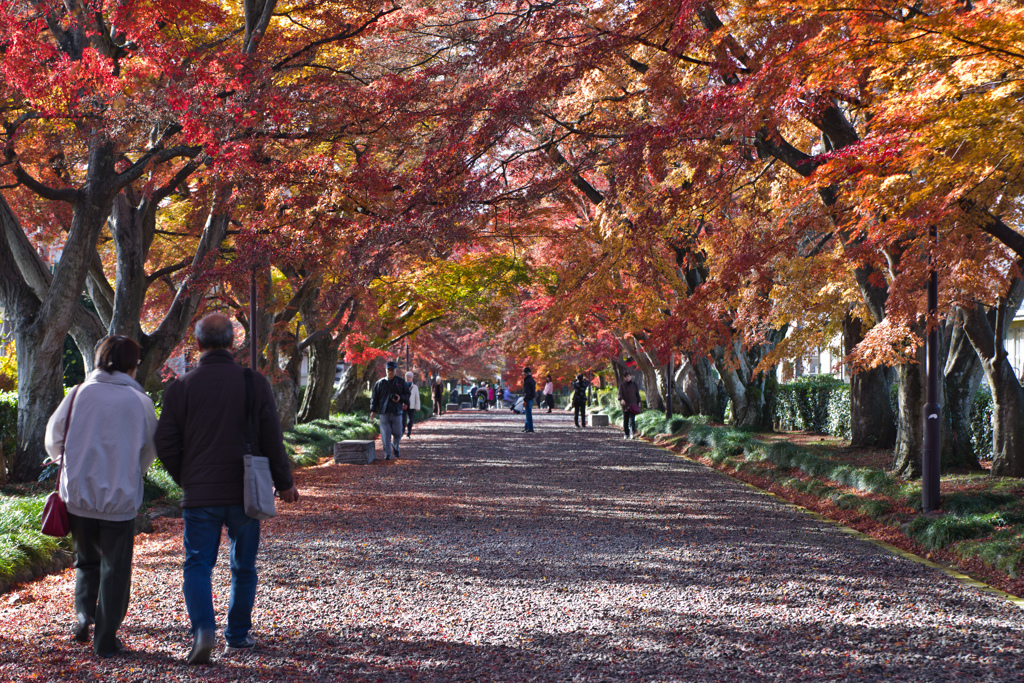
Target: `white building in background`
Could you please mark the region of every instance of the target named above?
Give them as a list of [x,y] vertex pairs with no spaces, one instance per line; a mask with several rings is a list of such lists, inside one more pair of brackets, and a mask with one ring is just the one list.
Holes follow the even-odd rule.
[[[842,363],[842,340],[837,338],[830,347],[820,347],[817,351],[780,364],[777,371],[779,382],[789,381],[793,379],[824,374],[831,374],[835,377],[849,381],[848,370]],[[1024,378],[1024,306],[1008,327],[1005,343],[1009,361],[1017,377]]]
[[1016,316],[1009,326],[1005,345],[1008,355],[1009,361],[1014,369],[1015,375],[1019,378],[1024,378],[1024,311],[1018,311]]

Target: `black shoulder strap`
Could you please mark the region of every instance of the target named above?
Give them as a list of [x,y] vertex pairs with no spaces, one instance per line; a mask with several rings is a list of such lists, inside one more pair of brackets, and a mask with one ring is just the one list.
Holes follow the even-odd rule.
[[246,438],[249,448],[249,452],[253,455],[259,455],[259,446],[256,437],[256,426],[254,381],[253,370],[245,367],[244,371],[246,403]]

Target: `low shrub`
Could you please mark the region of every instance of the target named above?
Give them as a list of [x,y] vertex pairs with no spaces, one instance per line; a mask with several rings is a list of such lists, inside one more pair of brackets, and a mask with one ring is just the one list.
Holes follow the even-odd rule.
[[321,458],[333,455],[333,443],[343,440],[363,440],[375,438],[379,428],[377,422],[370,422],[364,414],[338,414],[326,419],[298,425],[294,429],[284,434],[285,448],[293,465],[301,467],[316,464]]
[[910,522],[908,526],[908,535],[916,540],[927,549],[941,549],[958,542],[987,535],[993,531],[995,527],[992,519],[985,516],[977,515],[960,516],[956,515],[946,515],[935,517],[920,515]]
[[960,491],[942,497],[941,506],[943,511],[958,515],[965,515],[991,512],[1008,505],[1012,505],[1019,500],[1015,494],[986,491]]
[[160,461],[156,460],[144,476],[144,492],[143,507],[146,508],[156,504],[166,503],[176,505],[180,505],[182,490],[173,480]]
[[966,558],[976,558],[988,565],[1004,571],[1013,578],[1020,578],[1024,573],[1024,535],[1018,535],[1012,538],[1004,539],[994,539],[987,541],[967,541],[957,547],[958,554]]
[[40,532],[42,511],[46,495],[25,497],[0,497],[0,590],[5,590],[12,582],[28,580],[40,572],[42,567],[51,564],[56,553],[71,550],[70,537],[59,539],[44,535]]

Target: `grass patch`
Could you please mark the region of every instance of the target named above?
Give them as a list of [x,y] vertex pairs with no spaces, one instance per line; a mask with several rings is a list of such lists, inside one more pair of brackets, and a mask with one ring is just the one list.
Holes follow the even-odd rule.
[[59,539],[43,535],[40,530],[42,513],[46,495],[27,497],[0,497],[0,590],[6,590],[11,583],[28,580],[52,563],[57,552],[72,550],[70,537]]
[[1020,578],[1024,572],[1024,535],[1014,535],[1010,538],[998,538],[996,534],[993,539],[980,541],[966,541],[957,547],[958,554],[966,558],[976,558],[986,564],[1005,572],[1013,578]]
[[[785,440],[762,441],[750,431],[711,425],[688,418],[685,432],[666,441],[675,444],[687,443],[709,449],[707,456],[713,463],[771,479],[784,488],[830,502],[840,509],[854,511],[869,518],[891,526],[910,520],[900,528],[927,550],[946,550],[964,559],[975,559],[1016,579],[1024,573],[1024,499],[1021,481],[974,476],[966,479],[961,475],[943,476],[942,516],[907,514],[907,510],[921,512],[921,481],[903,481],[880,469],[855,465],[845,460],[848,450],[841,444],[830,446],[815,445],[812,450]],[[794,476],[795,471],[807,476]]]
[[329,418],[298,425],[294,429],[284,434],[285,447],[292,464],[297,467],[307,466],[315,464],[322,458],[332,456],[334,443],[344,440],[373,440],[379,431],[377,423],[369,421],[366,415],[358,414],[336,414]]
[[990,515],[971,515],[963,517],[955,515],[945,515],[937,517],[920,515],[911,521],[907,528],[908,535],[927,549],[943,549],[955,543],[988,535],[996,528]]

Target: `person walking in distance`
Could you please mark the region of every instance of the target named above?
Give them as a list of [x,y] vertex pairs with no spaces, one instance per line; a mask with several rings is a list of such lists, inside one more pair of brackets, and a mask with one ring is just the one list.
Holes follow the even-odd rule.
[[554,406],[554,386],[552,377],[549,373],[546,377],[546,383],[544,387],[544,400],[547,407],[547,413],[552,413]]
[[411,371],[406,371],[405,377],[408,393],[408,397],[406,407],[404,411],[405,423],[404,423],[406,435],[410,438],[416,412],[421,408],[421,397],[419,393],[419,389],[414,380],[414,373]]
[[525,425],[523,431],[532,433],[534,430],[532,415],[532,405],[537,395],[536,388],[536,381],[533,379],[531,367],[526,366],[523,371],[524,375],[523,385],[524,391],[523,399],[523,404],[525,416]]
[[94,652],[104,658],[118,654],[125,648],[116,634],[127,613],[130,598],[135,519],[143,499],[143,476],[156,458],[153,436],[158,424],[152,401],[134,379],[140,355],[139,344],[123,335],[106,336],[97,346],[92,374],[63,400],[47,423],[45,447],[54,461],[61,460],[60,495],[67,508],[75,557],[76,579],[74,599],[76,618],[71,634],[77,642],[88,642],[90,625],[95,624]]
[[284,447],[277,409],[270,384],[262,375],[237,365],[232,354],[233,328],[231,320],[222,314],[209,314],[200,320],[193,331],[201,354],[198,366],[176,379],[165,390],[162,410],[155,437],[157,453],[171,477],[183,490],[181,506],[184,520],[184,540],[183,593],[192,628],[192,648],[185,661],[190,664],[208,664],[214,644],[216,625],[211,578],[224,526],[229,537],[231,582],[228,606],[225,654],[253,649],[257,643],[250,632],[257,585],[256,561],[260,536],[260,521],[244,514],[244,455],[247,451],[247,422],[251,409],[256,426],[255,438],[260,455],[267,457],[277,494],[286,504],[299,500]]
[[380,430],[386,460],[400,457],[399,447],[403,431],[403,412],[408,406],[408,389],[406,383],[396,376],[397,365],[396,361],[386,361],[386,376],[378,380],[372,389],[370,419],[373,420],[379,414]]
[[444,413],[443,394],[443,383],[439,376],[435,382],[432,390],[433,408],[433,415],[440,415]]
[[618,398],[623,411],[623,417],[624,439],[636,438],[636,416],[640,411],[640,396],[638,386],[634,383],[631,372],[628,369],[624,374],[624,382],[619,386],[618,393]]
[[584,375],[580,372],[572,383],[573,392],[572,399],[572,404],[574,408],[574,422],[577,428],[586,428],[586,416],[587,390],[590,386],[588,382],[584,379]]

